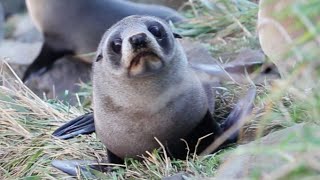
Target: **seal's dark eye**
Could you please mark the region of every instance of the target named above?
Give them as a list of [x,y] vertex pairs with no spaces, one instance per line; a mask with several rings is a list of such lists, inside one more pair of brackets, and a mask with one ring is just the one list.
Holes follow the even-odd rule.
[[122,46],[122,40],[119,38],[117,38],[113,40],[111,44],[112,49],[115,53],[120,54]]
[[162,34],[160,28],[159,27],[154,25],[155,26],[150,26],[148,29],[154,36],[158,38],[162,38]]

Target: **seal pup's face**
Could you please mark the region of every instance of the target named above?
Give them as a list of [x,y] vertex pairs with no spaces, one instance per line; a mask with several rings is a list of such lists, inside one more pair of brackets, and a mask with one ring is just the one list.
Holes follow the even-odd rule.
[[176,42],[174,38],[179,36],[173,33],[167,23],[155,17],[145,16],[130,16],[120,21],[109,29],[105,34],[99,46],[95,63],[101,63],[101,66],[105,67],[108,72],[118,76],[126,76],[130,78],[150,76],[155,74],[165,68],[174,59],[176,48]]

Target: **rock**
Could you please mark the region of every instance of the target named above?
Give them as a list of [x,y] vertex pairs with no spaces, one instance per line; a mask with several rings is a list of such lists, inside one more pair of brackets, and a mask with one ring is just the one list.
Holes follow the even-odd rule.
[[14,15],[10,17],[7,21],[7,25],[11,31],[6,33],[6,38],[9,39],[18,41],[26,43],[38,42],[42,42],[43,41],[43,37],[41,33],[36,29],[30,17],[26,14],[17,14],[19,15]]
[[[9,26],[12,32],[8,33],[6,39],[0,43],[0,60],[7,60],[10,64],[21,65],[27,65],[33,62],[34,59],[36,58],[40,51],[41,47],[43,43],[43,39],[41,33],[36,30],[27,14],[22,15],[15,15],[9,18],[6,25]],[[23,72],[18,72],[19,75]]]
[[131,0],[131,1],[140,3],[151,4],[157,4],[169,7],[176,9],[178,9],[183,6],[184,3],[188,2],[188,0]]
[[43,42],[27,43],[11,40],[3,40],[0,44],[0,60],[5,60],[9,62],[9,63],[25,65],[32,63],[39,53]]
[[[320,126],[313,125],[307,124],[297,124],[293,126],[270,134],[258,140],[252,142],[248,144],[238,146],[236,150],[229,155],[223,161],[221,167],[217,170],[217,174],[214,179],[249,179],[252,177],[253,173],[258,171],[261,172],[260,175],[265,175],[279,169],[288,163],[288,162],[281,153],[275,153],[265,154],[263,150],[265,148],[276,150],[283,144],[290,144],[301,145],[301,147],[304,147],[304,143],[302,138],[307,130],[311,132],[317,132],[313,138],[318,139],[320,138]],[[295,158],[300,156],[300,153],[305,152],[304,150],[298,151],[300,150],[290,149],[285,151],[287,157],[291,157]]]

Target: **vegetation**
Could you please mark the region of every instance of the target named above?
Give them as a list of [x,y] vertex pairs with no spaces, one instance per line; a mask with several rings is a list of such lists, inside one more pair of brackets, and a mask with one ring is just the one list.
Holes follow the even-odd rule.
[[[71,178],[51,166],[52,159],[102,159],[105,155],[105,148],[93,134],[79,137],[65,141],[58,140],[51,136],[52,132],[67,121],[88,111],[89,103],[86,97],[90,97],[90,86],[84,85],[83,91],[77,95],[85,98],[85,101],[79,101],[79,107],[70,106],[67,102],[61,102],[57,100],[42,100],[30,91],[15,75],[7,64],[2,64],[0,70],[0,179],[66,179]],[[265,84],[258,88],[259,92],[255,104],[255,115],[248,120],[243,131],[243,142],[250,141],[276,130],[294,125],[298,123],[309,123],[320,124],[320,85],[317,81],[320,76],[319,64],[317,59],[320,55],[319,47],[320,23],[312,24],[314,18],[320,11],[320,4],[315,0],[311,0],[306,3],[298,3],[290,5],[291,11],[284,12],[288,15],[296,16],[303,20],[301,25],[308,30],[296,43],[299,48],[307,51],[301,51],[303,59],[288,78],[276,81],[271,84]],[[268,154],[285,159],[287,163],[282,168],[272,172],[267,176],[258,170],[254,170],[251,178],[258,179],[262,177],[273,179],[277,178],[290,179],[308,176],[315,177],[320,175],[320,144],[317,125],[305,127],[303,134],[289,135],[286,141],[268,147],[254,146],[249,149],[237,148],[229,148],[212,155],[200,156],[191,155],[184,160],[175,160],[167,158],[161,148],[149,154],[143,162],[127,159],[125,166],[115,167],[116,171],[106,174],[95,172],[96,176],[102,179],[158,179],[183,171],[187,172],[193,177],[214,177],[223,157],[227,154],[233,152],[244,154],[251,152],[258,154]],[[175,25],[176,30],[181,34],[195,40],[203,42],[210,50],[213,56],[218,59],[226,53],[236,52],[244,48],[260,49],[256,33],[256,23],[258,7],[256,3],[246,0],[231,1],[227,0],[194,0],[189,2],[190,8],[183,13],[190,18],[186,24]],[[215,117],[223,119],[237,100],[237,90],[246,91],[245,87],[232,86],[238,90],[222,87],[223,91],[219,95]],[[314,88],[302,89],[295,85],[311,81]],[[302,48],[315,39],[318,44],[317,48]],[[292,138],[299,139],[298,143],[289,143]],[[79,173],[78,178],[83,179],[89,178]],[[290,153],[296,153],[295,157]]]

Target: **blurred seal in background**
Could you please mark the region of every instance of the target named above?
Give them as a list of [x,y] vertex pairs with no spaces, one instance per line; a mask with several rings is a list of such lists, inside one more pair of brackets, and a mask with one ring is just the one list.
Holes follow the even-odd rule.
[[[182,16],[174,10],[163,6],[155,5],[140,4],[122,0],[110,0],[106,1],[96,0],[66,0],[26,0],[28,11],[32,19],[38,30],[42,32],[44,36],[44,43],[41,51],[39,55],[35,60],[28,68],[24,75],[23,80],[25,81],[33,74],[39,75],[48,70],[58,58],[68,55],[77,55],[90,53],[94,52],[105,30],[123,18],[132,15],[150,15],[158,17],[168,21],[176,22],[183,20]],[[92,59],[90,55],[88,59],[82,56],[82,59],[90,63]]]

